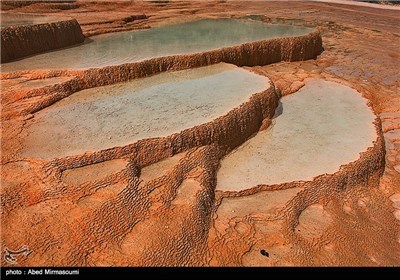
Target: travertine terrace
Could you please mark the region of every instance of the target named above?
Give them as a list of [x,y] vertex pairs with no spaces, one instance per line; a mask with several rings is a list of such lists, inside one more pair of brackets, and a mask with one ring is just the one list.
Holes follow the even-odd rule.
[[267,130],[260,132],[235,150],[221,161],[221,166],[218,173],[216,190],[229,191],[242,191],[260,185],[269,185],[285,183],[296,181],[308,181],[319,175],[335,173],[341,166],[358,159],[360,153],[372,146],[377,137],[374,125],[375,116],[367,105],[365,100],[355,91],[342,85],[322,80],[315,80],[308,83],[296,93],[282,98],[280,103],[276,110],[273,122]]
[[[219,54],[221,60],[229,59],[239,64],[239,60],[232,58],[232,47],[246,44],[241,51],[241,63],[248,64],[246,60],[255,59],[255,56],[244,57],[253,51],[248,48],[263,48],[264,53],[281,60],[280,54],[295,60],[294,53],[306,52],[305,58],[312,57],[319,49],[318,41],[319,37],[315,34],[311,36],[313,41],[307,42],[302,37],[316,31],[311,28],[286,25],[267,25],[260,21],[227,18],[217,19],[209,19],[201,19],[187,22],[170,24],[132,32],[122,32],[95,36],[87,42],[73,48],[57,50],[3,65],[3,72],[40,69],[79,69],[96,68],[148,60],[154,58],[163,58],[169,56],[196,54],[203,53],[203,56],[214,50]],[[305,48],[300,50],[289,48],[280,51],[274,50],[265,46],[268,40],[283,38],[294,38],[288,42],[298,44],[297,48]],[[275,40],[269,43],[277,47],[283,43]],[[258,64],[263,62],[258,62],[259,57],[254,63]],[[68,29],[63,32],[68,33]]]
[[[211,122],[243,104],[249,102],[253,94],[271,91],[269,79],[265,77],[229,64],[220,63],[209,66],[173,72],[166,72],[145,78],[135,79],[128,82],[93,88],[80,91],[63,99],[44,110],[37,112],[29,125],[28,135],[23,144],[22,157],[52,159],[74,155],[87,151],[96,151],[131,144],[143,139],[164,137]],[[267,96],[263,96],[259,99],[273,98]]]
[[[59,2],[23,2],[1,1],[2,11],[7,13],[9,27],[2,27],[1,120],[1,251],[28,248],[29,254],[16,256],[15,264],[2,256],[2,266],[326,266],[400,266],[399,204],[400,186],[400,112],[399,72],[399,10],[333,3],[264,1],[249,2],[223,1]],[[209,38],[219,39],[213,32],[220,33],[223,42],[205,46],[199,40],[181,50],[171,42],[158,51],[145,47],[156,43],[147,37],[171,28],[184,33],[196,27]],[[147,42],[133,56],[129,50],[116,56],[105,48],[117,38],[126,44],[135,34]],[[218,23],[231,25],[238,22],[245,25],[246,30],[232,29],[232,35],[203,30]],[[46,49],[19,42],[29,39],[33,27],[40,34]],[[68,34],[66,41],[56,40],[57,34],[49,32],[54,24]],[[265,37],[262,31],[265,26],[284,33]],[[8,48],[3,59],[3,40],[8,40]],[[86,50],[96,50],[95,43],[100,45],[98,52],[85,55]],[[52,22],[55,16],[64,20]]]

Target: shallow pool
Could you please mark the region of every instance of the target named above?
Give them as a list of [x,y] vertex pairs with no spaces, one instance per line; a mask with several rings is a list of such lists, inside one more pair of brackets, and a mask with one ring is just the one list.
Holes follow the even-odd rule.
[[141,139],[165,136],[211,121],[247,101],[254,94],[268,89],[270,85],[267,78],[229,64],[220,63],[215,65],[176,72],[167,72],[150,77],[113,85],[89,89],[78,92],[37,113],[27,131],[29,135],[25,140],[23,152],[23,157],[48,158],[53,158],[82,153],[86,151],[94,151],[133,143]]
[[173,55],[195,53],[217,49],[229,46],[239,45],[243,43],[281,37],[286,37],[303,35],[311,32],[312,28],[278,25],[269,25],[259,21],[240,19],[206,19],[190,22],[164,26],[143,30],[100,35],[90,38],[85,44],[61,50],[41,54],[18,61],[2,64],[2,72],[18,71],[32,69],[78,69],[107,66],[139,61],[151,58]]
[[333,173],[339,170],[340,166],[358,159],[359,153],[367,150],[373,143],[377,136],[374,124],[375,116],[367,105],[367,101],[357,91],[337,83],[321,80],[316,80],[306,84],[303,88],[296,93],[282,98],[280,107],[276,110],[274,124],[267,130],[259,133],[223,159],[217,177],[217,190],[228,191],[239,191],[263,184],[268,185],[301,180],[311,180],[316,176],[326,173]]

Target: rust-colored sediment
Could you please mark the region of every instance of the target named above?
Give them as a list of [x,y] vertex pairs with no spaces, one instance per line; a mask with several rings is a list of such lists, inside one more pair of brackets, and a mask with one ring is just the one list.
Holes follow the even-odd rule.
[[[292,2],[290,11],[280,2],[254,2],[200,3],[170,2],[161,7],[157,4],[145,3],[140,10],[156,22],[164,22],[167,18],[209,13],[212,4],[214,13],[224,18],[231,13],[253,14],[260,13],[268,15],[264,20],[272,21],[279,17],[283,8],[287,17],[301,17],[304,22],[321,26],[325,51],[314,60],[293,62],[297,60],[314,58],[321,50],[321,38],[318,32],[301,37],[271,40],[199,54],[161,58],[130,64],[78,71],[35,71],[15,73],[2,73],[2,81],[11,82],[11,78],[44,79],[55,77],[67,77],[62,82],[42,88],[32,89],[6,88],[2,93],[2,149],[1,232],[2,252],[7,248],[18,250],[25,244],[32,252],[27,256],[17,256],[18,266],[62,265],[119,266],[184,266],[242,266],[327,265],[398,266],[400,261],[399,222],[393,214],[395,210],[389,197],[400,192],[400,177],[395,168],[400,166],[399,147],[398,88],[393,61],[399,60],[391,44],[400,38],[393,35],[397,27],[392,11],[373,16],[367,8],[314,3]],[[255,94],[245,103],[220,118],[167,137],[142,140],[130,145],[48,161],[18,157],[25,134],[24,127],[36,112],[79,90],[143,77],[167,70],[178,70],[212,64],[219,62],[250,66],[252,70],[270,76],[273,84],[268,90]],[[216,177],[221,159],[235,147],[242,144],[257,131],[268,128],[281,94],[292,94],[310,78],[329,79],[351,85],[369,99],[377,117],[375,123],[377,137],[373,145],[356,160],[343,166],[334,174],[322,174],[311,181],[259,186],[240,192],[215,192]],[[121,18],[138,11],[136,3],[101,4],[78,2],[78,6],[91,7],[101,10],[111,4]],[[117,161],[120,167],[92,177],[84,177],[85,168],[74,169],[100,163],[103,170]],[[370,16],[374,31],[358,18],[364,15]],[[272,206],[262,200],[267,196],[280,202]],[[146,169],[163,160],[163,164],[156,166],[150,177]],[[78,7],[75,14],[80,22],[85,20]],[[79,180],[70,180],[73,173],[82,173]],[[19,12],[32,9],[28,6],[16,8]],[[332,9],[339,24],[332,23]],[[1,266],[13,266],[2,258]],[[262,66],[277,61],[293,61]],[[376,61],[385,63],[385,70]],[[384,80],[394,74],[394,80]],[[122,12],[131,6],[133,11]]]
[[81,43],[85,40],[82,30],[76,19],[66,19],[66,20],[48,23],[29,25],[5,27],[1,29],[1,62],[3,63],[27,56],[43,52],[57,49]]
[[[5,232],[17,231],[17,224],[11,223],[11,219],[17,219],[28,226],[33,215],[38,218],[57,205],[57,210],[50,218],[36,222],[48,224],[46,232],[38,224],[28,232],[21,232],[7,238],[7,244],[14,247],[19,242],[28,243],[33,251],[24,265],[99,265],[103,263],[117,265],[205,265],[213,263],[218,265],[241,264],[230,261],[230,254],[221,257],[217,253],[225,243],[213,227],[209,235],[211,219],[223,197],[231,195],[217,192],[217,201],[214,192],[219,162],[227,153],[261,128],[264,119],[272,117],[280,99],[273,85],[267,91],[253,95],[249,101],[222,117],[210,122],[168,137],[144,140],[128,146],[45,162],[39,162],[38,176],[44,180],[41,191],[27,181],[29,187],[19,191],[7,186],[2,193]],[[259,188],[279,190],[296,187],[304,188],[274,217],[265,217],[265,221],[283,220],[282,231],[287,233],[287,238],[296,238],[294,231],[300,214],[309,204],[324,203],[336,198],[344,192],[358,186],[366,187],[377,183],[384,168],[384,148],[381,130],[377,124],[378,137],[374,145],[356,161],[344,166],[336,174],[319,176],[310,182],[298,182]],[[70,185],[62,181],[62,171],[119,158],[130,159],[124,170],[94,181],[90,181],[75,185]],[[140,170],[145,166],[186,151],[185,155],[170,169],[151,181],[140,181]],[[99,190],[119,183],[127,184],[121,191],[112,194],[99,203],[83,206],[78,202],[83,198],[95,194]],[[191,189],[195,188],[192,196],[180,199],[179,191],[189,180]],[[50,221],[62,218],[56,215],[63,215],[65,223],[62,228]],[[63,250],[48,247],[52,242],[59,243]],[[154,223],[165,226],[154,231]],[[146,235],[146,240],[136,235]],[[248,195],[244,192],[234,195]]]

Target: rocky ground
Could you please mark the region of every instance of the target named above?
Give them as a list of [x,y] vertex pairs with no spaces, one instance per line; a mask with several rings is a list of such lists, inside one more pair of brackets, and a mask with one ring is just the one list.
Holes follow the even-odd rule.
[[[31,94],[29,101],[35,103],[34,92],[21,86],[18,79],[30,79],[29,73],[17,79],[2,78],[2,106],[15,106],[2,109],[2,234],[2,252],[7,248],[17,250],[26,245],[32,252],[26,256],[17,255],[18,265],[146,265],[283,266],[287,265],[302,266],[339,265],[348,266],[400,266],[400,99],[399,10],[316,2],[240,2],[226,1],[184,2],[166,1],[97,3],[76,1],[72,3],[36,3],[18,7],[2,1],[2,9],[14,13],[40,13],[71,16],[79,21],[86,36],[110,32],[138,29],[197,18],[242,16],[257,17],[266,22],[313,26],[321,30],[324,51],[314,60],[295,62],[285,62],[246,68],[269,77],[282,95],[292,94],[304,85],[306,81],[317,78],[338,81],[356,89],[366,97],[381,122],[386,151],[384,175],[376,171],[367,183],[350,185],[333,194],[328,191],[333,185],[321,185],[321,190],[302,192],[308,186],[301,186],[276,190],[261,190],[255,194],[238,197],[226,197],[213,191],[219,161],[226,152],[213,145],[200,146],[183,151],[150,165],[141,157],[141,164],[124,157],[95,164],[89,160],[84,167],[74,168],[74,160],[65,160],[61,163],[18,158],[27,123],[34,115],[15,115],[9,112],[24,106],[24,94]],[[63,83],[63,78],[56,78],[55,83]],[[2,265],[9,265],[2,257]]]

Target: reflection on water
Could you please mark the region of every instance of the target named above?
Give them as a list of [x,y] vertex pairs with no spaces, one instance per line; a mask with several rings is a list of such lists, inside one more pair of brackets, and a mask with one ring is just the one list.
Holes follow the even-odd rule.
[[79,46],[38,55],[18,61],[4,64],[2,68],[4,72],[32,69],[75,69],[97,67],[109,65],[115,65],[157,57],[180,54],[193,53],[221,48],[264,39],[302,35],[310,32],[310,28],[278,25],[269,25],[258,21],[233,19],[206,19],[193,22],[171,25],[144,30],[100,35],[94,37],[92,42]]

